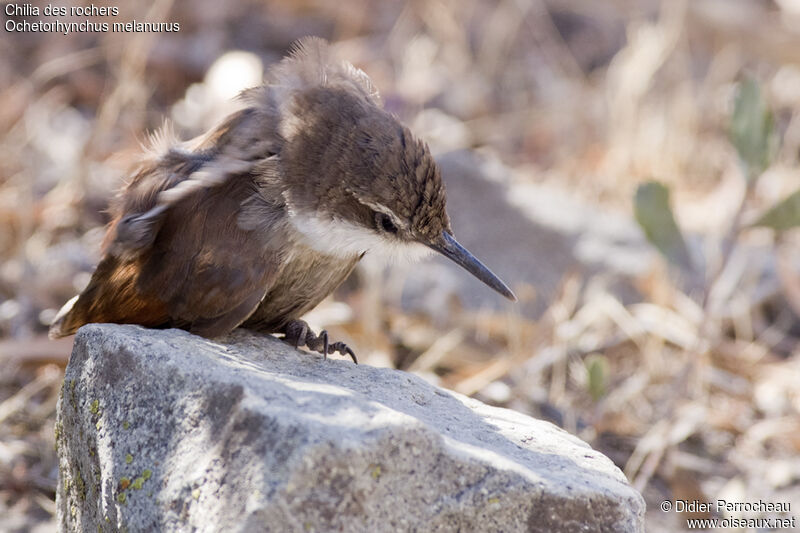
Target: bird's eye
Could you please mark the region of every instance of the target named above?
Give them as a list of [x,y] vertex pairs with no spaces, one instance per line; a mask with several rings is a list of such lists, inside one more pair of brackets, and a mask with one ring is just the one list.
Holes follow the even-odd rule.
[[378,228],[388,233],[396,234],[398,230],[397,226],[395,225],[390,216],[384,213],[376,213],[376,220]]

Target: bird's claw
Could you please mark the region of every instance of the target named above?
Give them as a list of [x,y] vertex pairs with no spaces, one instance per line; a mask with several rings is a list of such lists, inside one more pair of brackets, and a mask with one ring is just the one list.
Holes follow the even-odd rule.
[[329,336],[326,330],[321,331],[319,335],[315,334],[304,321],[298,320],[293,320],[286,325],[284,332],[285,336],[283,340],[297,348],[305,346],[309,349],[321,353],[327,360],[327,355],[336,352],[342,355],[349,355],[355,364],[358,364],[357,358],[353,350],[344,343],[340,341],[330,343]]

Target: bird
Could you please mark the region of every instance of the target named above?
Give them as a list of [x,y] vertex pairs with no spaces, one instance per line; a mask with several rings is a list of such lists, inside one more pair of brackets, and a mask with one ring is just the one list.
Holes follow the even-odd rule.
[[282,334],[287,343],[326,355],[337,352],[358,361],[353,350],[343,342],[331,342],[326,331],[315,333],[301,317],[334,291],[368,252],[391,260],[420,257],[433,250],[447,257],[509,300],[517,300],[511,289],[455,239],[446,208],[446,193],[441,174],[428,146],[382,106],[380,95],[368,76],[348,62],[337,58],[328,42],[312,36],[296,42],[290,53],[267,72],[263,84],[240,93],[240,108],[207,133],[189,141],[180,141],[168,124],[155,134],[109,209],[111,217],[102,246],[102,256],[86,288],[62,307],[48,329],[51,339],[71,335],[87,323],[137,324],[152,328],[179,328],[210,339],[222,337],[239,327],[259,332]]

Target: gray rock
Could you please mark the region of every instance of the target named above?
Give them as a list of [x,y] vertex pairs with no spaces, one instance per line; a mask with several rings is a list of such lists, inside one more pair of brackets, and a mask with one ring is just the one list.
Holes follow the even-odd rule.
[[60,474],[57,501],[59,522],[63,531],[468,531],[641,531],[645,502],[608,458],[553,425],[442,390],[404,372],[356,365],[291,349],[275,338],[236,331],[221,345],[178,330],[153,331],[135,326],[89,325],[79,330],[63,386],[56,427]]

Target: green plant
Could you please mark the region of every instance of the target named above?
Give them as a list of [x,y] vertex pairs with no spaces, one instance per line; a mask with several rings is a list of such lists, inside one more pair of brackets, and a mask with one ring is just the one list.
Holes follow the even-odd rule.
[[[772,112],[762,93],[760,86],[756,81],[748,79],[738,84],[730,124],[729,138],[737,152],[743,175],[747,183],[739,208],[730,224],[730,229],[722,244],[722,259],[706,288],[705,302],[717,279],[726,266],[741,232],[753,227],[759,226],[771,228],[778,234],[800,226],[800,189],[767,210],[752,223],[745,225],[741,222],[742,214],[750,201],[757,180],[774,161],[779,142]],[[670,262],[686,269],[692,269],[692,264],[681,229],[676,222],[669,199],[670,191],[666,185],[656,182],[648,182],[640,185],[635,193],[634,202],[635,217],[649,242]]]

